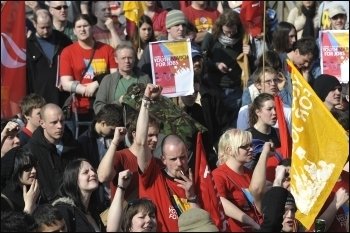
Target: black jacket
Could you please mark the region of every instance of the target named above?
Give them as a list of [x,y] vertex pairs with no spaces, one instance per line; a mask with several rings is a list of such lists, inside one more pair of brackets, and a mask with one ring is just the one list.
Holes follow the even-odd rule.
[[42,198],[47,202],[51,202],[56,196],[58,190],[61,184],[64,170],[69,161],[73,160],[79,157],[84,157],[80,154],[77,141],[73,137],[66,129],[62,138],[63,148],[62,154],[60,156],[57,152],[56,146],[47,141],[44,135],[43,127],[38,127],[38,129],[34,131],[32,137],[29,141],[24,147],[29,148],[38,161],[37,171],[37,175],[41,191]]
[[[95,232],[95,230],[88,220],[83,211],[76,206],[73,200],[68,197],[62,197],[55,200],[52,204],[52,205],[57,207],[62,214],[64,218],[67,225],[67,228],[68,232]],[[96,211],[92,211],[91,214],[92,217],[98,225],[101,231],[104,232],[105,228],[98,213]]]
[[26,60],[27,64],[26,74],[27,76],[27,94],[32,93],[37,93],[45,98],[46,102],[50,103],[54,103],[62,107],[64,100],[68,97],[68,93],[59,91],[56,87],[56,83],[57,71],[59,61],[59,55],[66,46],[72,44],[72,41],[65,35],[59,31],[53,30],[52,40],[55,45],[54,54],[52,61],[47,58],[40,45],[34,32],[27,40]]

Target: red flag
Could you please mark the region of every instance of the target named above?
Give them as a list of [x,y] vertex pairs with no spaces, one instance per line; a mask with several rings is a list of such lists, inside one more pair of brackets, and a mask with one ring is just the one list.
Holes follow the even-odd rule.
[[19,104],[26,93],[26,39],[25,16],[25,1],[6,1],[2,7],[1,12],[1,118],[9,118],[19,113],[20,113]]
[[209,212],[215,224],[221,232],[226,232],[228,228],[227,225],[227,221],[222,204],[218,195],[210,169],[207,163],[206,156],[203,146],[202,140],[202,136],[201,132],[198,132],[197,137],[196,151],[195,172],[195,181],[194,179],[196,191],[198,195],[199,201],[202,208]]
[[255,37],[259,35],[263,32],[263,21],[264,5],[264,1],[243,1],[242,4],[240,12],[240,18],[243,26],[246,32],[252,36]]
[[287,123],[284,116],[283,105],[282,101],[280,97],[276,95],[274,99],[275,99],[275,104],[277,117],[278,123],[279,133],[280,137],[281,147],[278,149],[283,158],[283,159],[290,158],[291,154],[292,140],[288,130]]

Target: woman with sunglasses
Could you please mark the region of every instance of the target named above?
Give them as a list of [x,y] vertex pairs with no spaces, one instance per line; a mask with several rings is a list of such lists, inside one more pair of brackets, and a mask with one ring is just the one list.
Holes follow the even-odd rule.
[[60,190],[60,197],[51,204],[55,206],[59,209],[64,217],[67,227],[68,232],[98,232],[105,231],[105,228],[98,213],[97,208],[94,204],[99,202],[93,200],[98,197],[94,195],[94,191],[98,189],[99,184],[96,171],[86,159],[80,158],[72,161],[68,164],[64,172],[62,184]]
[[[254,172],[244,167],[244,164],[250,162],[253,158],[252,134],[250,132],[237,129],[228,129],[220,138],[218,148],[218,166],[213,172],[213,176],[225,213],[228,218],[229,226],[229,231],[236,232],[249,232],[260,229],[261,217],[260,203],[253,203],[252,196],[261,195],[265,188],[264,169],[256,169]],[[269,142],[265,142],[258,164],[265,164],[268,156],[274,145]]]
[[39,184],[37,178],[36,170],[36,166],[37,162],[33,155],[29,150],[25,149],[18,147],[20,148],[13,149],[17,151],[11,155],[15,155],[14,162],[13,172],[10,180],[2,191],[1,196],[1,202],[2,210],[8,210],[23,211],[29,214],[31,214],[35,209],[39,200],[40,192]]
[[125,189],[130,183],[132,174],[129,170],[125,170],[119,173],[117,189],[113,200],[109,210],[107,224],[107,231],[110,232],[156,232],[157,227],[156,212],[156,207],[152,201],[144,198],[136,199],[130,202],[123,206]]

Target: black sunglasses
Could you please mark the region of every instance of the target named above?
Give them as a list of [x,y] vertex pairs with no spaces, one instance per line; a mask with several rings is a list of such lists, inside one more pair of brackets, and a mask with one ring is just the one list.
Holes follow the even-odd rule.
[[61,6],[51,7],[57,10],[61,10],[63,7],[64,10],[68,9],[68,6],[67,5],[63,5]]

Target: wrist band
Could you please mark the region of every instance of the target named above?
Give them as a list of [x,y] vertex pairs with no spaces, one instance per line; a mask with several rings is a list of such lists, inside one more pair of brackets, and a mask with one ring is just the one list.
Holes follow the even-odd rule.
[[73,81],[71,87],[71,93],[76,93],[77,86],[79,85],[79,81]]
[[126,189],[118,184],[117,187],[118,188],[119,188],[123,191],[127,190]]

